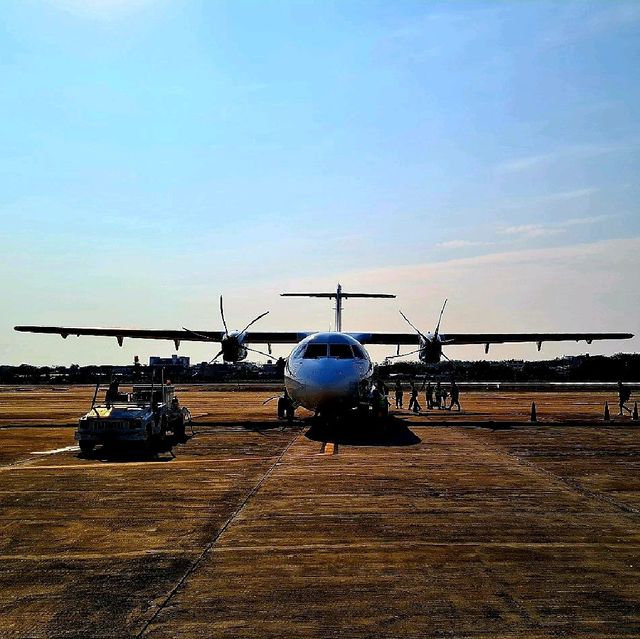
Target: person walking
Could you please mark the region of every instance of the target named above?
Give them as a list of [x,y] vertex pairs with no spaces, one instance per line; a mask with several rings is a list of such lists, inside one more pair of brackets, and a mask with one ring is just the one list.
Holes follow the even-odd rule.
[[395,389],[395,408],[403,408],[403,389],[400,380],[396,380]]
[[623,415],[623,411],[627,411],[631,415],[631,409],[626,406],[626,402],[629,401],[631,394],[631,390],[620,381],[618,381],[619,407],[619,416]]
[[442,390],[441,383],[439,380],[436,384],[435,393],[435,402],[434,406],[441,410],[442,407]]
[[427,385],[425,393],[425,397],[426,405],[428,409],[433,409],[434,405],[433,387],[430,380]]
[[455,404],[459,413],[461,411],[461,407],[459,399],[459,388],[454,379],[451,383],[450,395],[451,397],[451,402],[449,406],[449,410],[453,410],[452,409]]
[[410,399],[409,406],[409,410],[411,410],[415,413],[419,413],[421,409],[418,400],[418,390],[413,381],[411,383]]

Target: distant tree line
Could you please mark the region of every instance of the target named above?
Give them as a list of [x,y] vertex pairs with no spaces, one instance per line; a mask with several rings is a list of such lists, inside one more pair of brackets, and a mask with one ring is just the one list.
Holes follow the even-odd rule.
[[115,379],[124,383],[151,382],[152,378],[158,383],[162,379],[176,383],[277,380],[283,378],[284,360],[280,360],[275,363],[260,365],[250,363],[228,364],[211,364],[203,363],[186,368],[181,366],[158,367],[144,366],[138,363],[127,366],[99,365],[80,366],[76,364],[69,366],[35,366],[24,364],[17,366],[0,366],[0,384],[26,385],[43,384],[84,384],[107,383]]
[[508,360],[504,361],[442,361],[437,364],[424,364],[416,362],[399,362],[378,366],[378,373],[382,378],[394,374],[406,375],[412,377],[427,375],[436,379],[475,382],[489,381],[508,382],[591,382],[636,381],[640,380],[640,354],[618,354],[611,356],[592,356],[586,355],[564,357],[551,360],[539,361]]
[[[417,362],[396,362],[388,365],[382,364],[376,367],[377,375],[384,378],[393,375],[412,377],[427,375],[433,379],[465,381],[531,382],[540,381],[574,382],[615,381],[640,381],[640,354],[618,354],[613,356],[573,356],[544,361],[509,360],[505,361],[446,361],[428,365]],[[107,383],[115,378],[123,382],[150,382],[152,377],[158,382],[162,377],[177,383],[199,382],[270,381],[282,379],[284,370],[284,359],[274,363],[261,365],[249,363],[229,364],[197,364],[188,368],[178,367],[165,367],[162,371],[157,368],[138,364],[129,366],[94,365],[88,366],[33,366],[26,364],[15,366],[0,366],[0,384],[82,384]]]

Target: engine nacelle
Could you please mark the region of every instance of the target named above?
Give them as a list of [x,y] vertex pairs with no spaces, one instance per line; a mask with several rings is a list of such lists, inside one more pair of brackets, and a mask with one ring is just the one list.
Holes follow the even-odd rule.
[[225,337],[221,340],[221,348],[223,361],[233,363],[244,360],[247,356],[248,352],[242,341],[242,335],[236,331],[232,331]]
[[436,339],[427,341],[421,339],[420,346],[419,358],[421,362],[429,364],[438,363],[440,362],[442,353],[442,343]]

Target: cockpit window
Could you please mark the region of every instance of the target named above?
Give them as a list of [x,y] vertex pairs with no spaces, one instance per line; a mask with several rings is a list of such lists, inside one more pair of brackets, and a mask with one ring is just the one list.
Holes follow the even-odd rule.
[[315,359],[325,357],[327,356],[327,344],[313,343],[308,345],[305,352],[303,356],[304,359]]
[[353,354],[351,348],[349,344],[329,344],[329,357],[335,357],[339,359],[353,359]]
[[353,344],[352,347],[354,355],[357,359],[366,359],[366,357],[365,353],[363,349],[360,345]]
[[290,356],[290,360],[294,360],[302,356],[303,351],[305,350],[306,346],[305,344],[299,344],[292,352]]

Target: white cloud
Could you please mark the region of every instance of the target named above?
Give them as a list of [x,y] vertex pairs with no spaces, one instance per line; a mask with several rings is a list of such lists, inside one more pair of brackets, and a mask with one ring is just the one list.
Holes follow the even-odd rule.
[[630,143],[624,143],[600,145],[596,144],[580,145],[561,147],[549,152],[517,158],[500,163],[496,167],[497,172],[506,174],[520,172],[536,167],[556,162],[560,160],[572,160],[587,159],[613,153],[622,153],[638,148],[638,143],[634,141]]
[[491,244],[487,242],[475,241],[461,239],[457,240],[453,240],[441,242],[436,244],[436,247],[440,248],[449,249],[461,249],[470,247],[481,246],[486,246]]
[[535,238],[544,236],[555,235],[564,232],[564,229],[556,226],[547,226],[540,224],[526,224],[524,225],[511,226],[505,228],[500,231],[503,235],[515,236],[529,238]]
[[565,232],[567,228],[576,226],[594,224],[616,217],[612,215],[600,215],[598,216],[589,216],[577,218],[572,218],[558,222],[547,224],[528,224],[505,227],[499,231],[502,235],[515,236],[522,238],[533,238],[545,236],[556,235]]
[[505,208],[509,209],[513,209],[529,207],[536,205],[542,205],[546,203],[565,202],[585,198],[597,193],[599,189],[590,187],[585,188],[546,194],[522,198],[508,203]]

